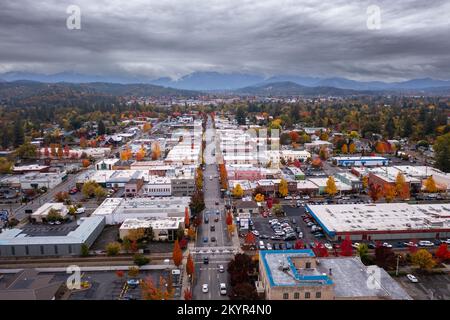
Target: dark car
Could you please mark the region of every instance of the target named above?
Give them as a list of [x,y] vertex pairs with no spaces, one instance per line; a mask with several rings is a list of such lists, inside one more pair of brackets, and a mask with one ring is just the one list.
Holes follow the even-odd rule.
[[216,238],[215,237],[211,237],[211,242],[216,242]]
[[376,244],[374,243],[369,243],[368,246],[369,249],[375,249],[376,248]]
[[210,226],[210,231],[215,231],[215,226],[213,225]]
[[205,264],[209,264],[209,258],[208,257],[204,257],[203,259],[203,263]]
[[284,244],[283,243],[279,243],[279,249],[282,250],[284,249]]

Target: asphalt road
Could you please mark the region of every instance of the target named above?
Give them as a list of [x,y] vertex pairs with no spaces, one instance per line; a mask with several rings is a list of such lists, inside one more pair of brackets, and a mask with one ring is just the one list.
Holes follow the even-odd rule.
[[[197,237],[196,248],[203,249],[204,253],[198,253],[194,255],[196,273],[194,278],[195,284],[193,288],[193,295],[194,299],[203,300],[217,300],[228,299],[227,295],[220,295],[219,288],[219,283],[226,283],[229,289],[227,272],[220,273],[218,269],[218,265],[223,265],[226,271],[227,265],[232,257],[232,253],[213,253],[212,250],[217,251],[218,248],[231,247],[232,242],[228,235],[227,230],[224,208],[224,201],[220,196],[220,185],[218,168],[216,164],[210,164],[205,166],[204,175],[204,182],[203,187],[205,199],[205,206],[204,215],[209,214],[209,223],[202,222],[198,231]],[[207,130],[206,140],[215,140],[215,130]],[[202,284],[208,284],[209,288],[207,293],[202,292]],[[208,256],[209,260],[208,264],[203,264],[203,257]],[[208,119],[207,128],[212,128],[211,119]],[[215,237],[216,241],[211,242],[211,237]],[[215,226],[215,231],[211,231],[211,226]],[[216,210],[219,210],[219,215],[216,214]],[[219,221],[214,221],[217,216]],[[204,240],[205,236],[207,239],[206,243]]]

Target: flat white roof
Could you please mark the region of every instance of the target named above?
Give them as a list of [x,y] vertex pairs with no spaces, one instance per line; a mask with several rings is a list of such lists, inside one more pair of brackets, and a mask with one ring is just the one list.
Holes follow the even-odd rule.
[[427,204],[413,205],[405,203],[381,203],[377,204],[349,204],[327,205],[306,205],[311,212],[329,232],[341,233],[363,231],[387,231],[441,229],[450,228],[450,204]]
[[124,220],[124,221],[120,227],[120,229],[132,229],[147,228],[151,227],[153,230],[170,229],[178,229],[180,223],[184,223],[184,217],[174,217],[160,218],[154,217],[156,218],[149,218],[141,219],[143,218],[137,219],[139,218],[133,219],[128,219]]

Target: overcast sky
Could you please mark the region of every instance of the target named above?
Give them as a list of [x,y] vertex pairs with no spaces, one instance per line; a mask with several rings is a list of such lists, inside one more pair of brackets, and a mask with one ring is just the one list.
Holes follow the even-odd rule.
[[[424,77],[450,80],[450,0],[398,0],[360,1],[324,0],[125,0],[0,0],[0,73],[11,71],[35,72],[48,74],[66,71],[99,75],[134,75],[154,77],[169,76],[174,78],[197,71],[237,72],[270,75],[291,74],[317,76],[341,76],[358,80],[374,80],[393,81]],[[81,30],[68,30],[66,26],[67,8],[72,3],[81,8]],[[367,26],[367,9],[369,5],[378,5],[381,10],[380,30],[369,30]]]

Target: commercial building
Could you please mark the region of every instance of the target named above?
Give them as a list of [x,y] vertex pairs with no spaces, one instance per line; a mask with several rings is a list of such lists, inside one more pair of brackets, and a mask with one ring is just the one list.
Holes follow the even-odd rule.
[[67,206],[62,203],[45,203],[34,212],[31,215],[31,217],[32,221],[40,223],[45,222],[51,210],[53,210],[59,214],[62,218],[66,217],[68,213],[68,209]]
[[362,157],[332,157],[331,159],[333,163],[339,166],[349,167],[358,166],[385,166],[389,164],[389,160],[387,158],[375,156],[366,156]]
[[320,149],[324,148],[328,150],[330,150],[333,148],[333,144],[331,142],[320,140],[316,140],[309,143],[305,143],[304,146],[306,150],[311,151],[317,152],[321,150]]
[[335,178],[344,184],[347,185],[351,186],[352,191],[353,191],[357,192],[362,190],[363,188],[363,184],[361,179],[353,174],[348,172],[336,172],[334,176]]
[[301,250],[283,250],[269,251],[263,250],[259,251],[259,278],[256,284],[257,291],[264,296],[266,300],[360,300],[377,299],[410,300],[411,298],[400,285],[393,280],[383,269],[376,266],[365,266],[358,257],[318,258],[310,248]]
[[401,239],[405,240],[418,239],[429,239],[450,238],[450,204],[423,204],[415,205],[404,203],[379,203],[377,204],[354,204],[332,205],[305,205],[306,210],[317,222],[322,228],[330,240],[339,241],[343,239],[348,235],[353,240],[358,241],[365,240],[369,241],[382,240],[394,240]]
[[172,196],[172,188],[171,179],[166,177],[152,176],[146,184],[144,185],[143,190],[143,195],[149,197],[159,197]]
[[4,230],[0,235],[0,256],[5,257],[47,256],[56,256],[81,255],[83,245],[90,247],[101,233],[105,225],[105,221],[104,217],[98,216],[91,216],[93,217],[81,218],[78,221],[79,225],[73,230],[64,235],[57,235],[53,236],[47,230],[48,236],[35,236],[25,233],[23,230],[16,228]]
[[0,281],[0,300],[54,300],[58,292],[61,288],[63,284],[63,281],[56,281],[53,274],[40,274],[36,269],[23,269],[16,274],[8,281]]
[[92,216],[97,216],[104,217],[106,224],[110,225],[121,224],[127,219],[163,218],[170,217],[184,217],[187,209],[189,213],[190,211],[189,207],[190,197],[150,197],[146,198],[106,198],[103,202],[92,214]]
[[395,186],[396,179],[399,173],[404,175],[405,181],[408,186],[409,190],[413,192],[417,192],[421,190],[422,183],[421,179],[416,178],[405,174],[401,171],[393,167],[385,167],[383,168],[375,168],[371,169],[369,173],[368,180],[369,185],[373,184],[373,185],[381,187],[383,191],[386,185]]
[[[324,194],[327,184],[327,182],[329,178],[309,178],[311,179],[307,179],[318,187],[318,193],[320,194]],[[344,193],[348,193],[352,191],[352,187],[338,179],[334,179],[338,192]]]
[[148,230],[151,228],[153,235],[152,241],[174,241],[177,237],[177,230],[184,230],[185,226],[184,217],[176,217],[158,218],[154,218],[136,219],[126,219],[120,227],[119,232],[120,238],[123,239],[128,236],[129,232],[132,230],[136,230],[141,229]]
[[120,159],[104,159],[100,161],[98,161],[95,165],[95,169],[98,170],[113,170],[113,168],[119,161],[120,163]]

